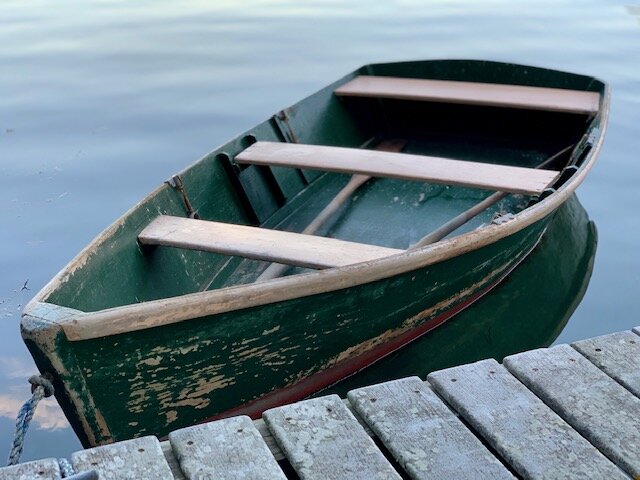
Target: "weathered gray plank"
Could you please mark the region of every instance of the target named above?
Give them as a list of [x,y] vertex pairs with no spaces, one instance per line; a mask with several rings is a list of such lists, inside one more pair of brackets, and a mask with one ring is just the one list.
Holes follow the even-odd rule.
[[634,477],[640,477],[640,400],[568,345],[562,345],[552,348],[535,350],[504,358],[504,366],[575,429],[618,465]]
[[152,436],[140,438],[93,448],[73,453],[71,458],[75,471],[97,470],[100,478],[112,480],[129,479],[170,480],[174,478],[166,461],[158,440]]
[[214,479],[218,480],[255,479],[273,479],[286,480],[286,477],[278,465],[273,456],[249,417],[240,416],[186,428],[170,433],[169,440],[178,459],[182,470],[188,479]]
[[427,378],[437,391],[502,457],[518,473],[525,478],[542,479],[596,478],[627,478],[626,475],[531,392],[502,366],[492,359],[431,373]]
[[262,416],[291,464],[302,479],[320,479],[324,480],[339,479],[400,479],[400,477],[337,395],[333,395],[320,398],[308,400],[266,411]]
[[50,480],[61,479],[58,463],[55,458],[49,458],[47,459],[39,460],[20,464],[8,467],[4,467],[0,468],[0,480],[30,480],[43,479]]
[[631,331],[610,334],[573,343],[572,346],[584,356],[606,373],[640,398],[640,338]]
[[358,389],[348,393],[348,397],[355,410],[364,418],[401,466],[415,479],[468,479],[489,478],[495,479],[514,478],[509,472],[489,451],[474,434],[469,431],[459,419],[437,396],[429,387],[416,376]]
[[[264,441],[276,460],[279,461],[286,459],[284,453],[271,433],[263,419],[256,419],[253,423],[262,436]],[[341,400],[358,421],[368,435],[373,437],[375,434],[361,417],[354,410],[347,398]]]

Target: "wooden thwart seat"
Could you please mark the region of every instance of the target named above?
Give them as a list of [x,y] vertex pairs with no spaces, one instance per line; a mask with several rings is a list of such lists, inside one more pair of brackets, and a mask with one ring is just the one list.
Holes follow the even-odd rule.
[[374,76],[359,76],[336,89],[334,93],[341,96],[383,98],[492,106],[587,114],[595,114],[599,108],[599,93],[574,90],[513,85],[420,79]]
[[359,149],[273,142],[257,142],[235,157],[236,163],[292,167],[346,173],[413,180],[525,194],[540,194],[556,177],[559,172],[548,170],[489,164],[409,154]]
[[399,253],[403,250],[363,244],[328,238],[247,226],[168,216],[159,216],[148,225],[138,236],[139,241],[146,245],[160,245],[212,252],[309,268],[321,269],[348,265],[376,259]]

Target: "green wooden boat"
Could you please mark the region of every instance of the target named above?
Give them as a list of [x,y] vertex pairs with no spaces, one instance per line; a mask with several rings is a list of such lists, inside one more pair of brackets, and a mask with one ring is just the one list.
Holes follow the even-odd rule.
[[221,146],[161,186],[101,234],[26,305],[22,321],[22,335],[41,372],[52,376],[58,401],[84,445],[96,445],[147,434],[166,435],[169,431],[213,418],[239,414],[258,416],[267,408],[306,397],[358,371],[441,324],[492,289],[536,247],[557,209],[570,197],[592,166],[603,141],[609,106],[608,88],[592,77],[511,64],[455,60],[366,65]]

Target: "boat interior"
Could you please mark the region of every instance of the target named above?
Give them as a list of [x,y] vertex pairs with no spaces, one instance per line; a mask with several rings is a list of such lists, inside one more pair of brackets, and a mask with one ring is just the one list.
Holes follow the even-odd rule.
[[[371,261],[508,219],[554,192],[579,169],[590,148],[589,132],[601,106],[603,85],[593,78],[497,63],[492,69],[471,63],[408,62],[364,67],[273,117],[203,158],[153,193],[95,242],[112,246],[106,254],[90,256],[50,293],[46,301],[80,310],[111,307],[273,279],[277,277]],[[108,263],[122,272],[124,280],[116,287],[100,279],[97,272]],[[462,217],[460,222],[425,241],[425,236]]]

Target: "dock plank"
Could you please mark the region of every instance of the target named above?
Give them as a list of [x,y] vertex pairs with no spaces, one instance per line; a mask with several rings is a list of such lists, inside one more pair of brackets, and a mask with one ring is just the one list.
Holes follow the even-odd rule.
[[[253,421],[255,426],[262,436],[264,441],[277,461],[285,460],[286,458],[282,450],[268,428],[264,420],[261,418]],[[349,401],[346,398],[342,400],[346,407],[354,416],[369,436],[373,437],[375,434],[366,423],[353,408]]]
[[539,194],[557,177],[558,172],[549,170],[467,161],[438,157],[383,151],[316,145],[258,141],[234,157],[237,163],[273,166],[283,166],[362,175],[420,181],[485,189],[524,194]]
[[635,396],[568,345],[560,345],[552,348],[534,350],[507,357],[503,361],[504,366],[574,428],[609,458],[635,478],[640,476],[640,456],[638,452],[640,448],[640,399]]
[[481,478],[504,479],[515,478],[489,451],[482,443],[439,398],[432,389],[417,377],[412,377],[354,390],[348,393],[348,398],[355,409],[370,426],[398,462],[413,479],[476,479]]
[[234,480],[238,479],[257,480],[266,479],[287,480],[260,434],[249,417],[239,416],[182,429],[169,433],[169,440],[187,479],[192,480],[212,479],[221,480]]
[[343,266],[377,259],[404,252],[402,250],[329,238],[241,225],[161,215],[152,221],[139,235],[139,241],[146,245],[158,245],[212,252],[309,268],[322,269]]
[[58,461],[54,458],[50,458],[4,467],[0,467],[0,480],[25,480],[46,479],[56,480],[62,478],[59,468]]
[[72,453],[71,459],[74,469],[78,472],[90,470],[96,470],[101,478],[112,480],[128,480],[132,479],[143,480],[173,480],[173,476],[157,438],[152,436],[148,436],[97,447]]
[[640,338],[631,331],[625,331],[602,336],[576,342],[572,344],[574,348],[607,374],[640,398]]
[[609,479],[628,478],[625,474],[530,391],[495,360],[491,359],[431,373],[426,377],[436,390],[489,444],[522,478],[537,479],[605,478]]
[[266,423],[284,452],[287,458],[302,480],[313,479],[330,480],[343,478],[370,480],[397,479],[401,478],[337,395],[331,395],[324,397],[308,400],[266,411],[263,415]]
[[582,114],[592,114],[598,112],[600,96],[597,92],[503,84],[471,82],[361,75],[337,88],[334,93],[339,96],[380,98],[451,103],[566,112]]

